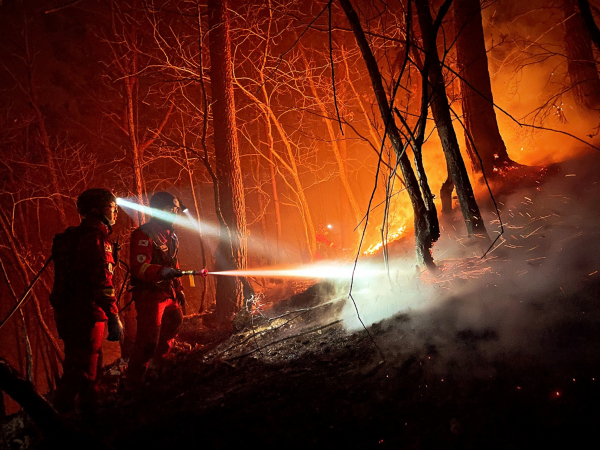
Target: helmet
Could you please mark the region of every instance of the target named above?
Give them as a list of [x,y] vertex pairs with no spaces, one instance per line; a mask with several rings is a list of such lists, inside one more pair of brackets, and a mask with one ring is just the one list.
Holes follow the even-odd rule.
[[149,204],[151,208],[160,210],[167,209],[175,207],[180,207],[178,199],[173,195],[164,191],[160,191],[155,193],[151,198]]
[[101,209],[110,205],[111,201],[116,203],[117,199],[115,195],[110,190],[101,188],[95,188],[93,189],[89,189],[85,191],[78,196],[76,206],[80,215],[87,216],[95,209],[100,213]]

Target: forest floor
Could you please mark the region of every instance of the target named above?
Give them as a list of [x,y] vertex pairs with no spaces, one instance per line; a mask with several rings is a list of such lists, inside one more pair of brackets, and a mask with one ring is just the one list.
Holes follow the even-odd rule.
[[[296,448],[459,448],[463,449],[502,448],[581,447],[596,440],[600,421],[600,226],[600,181],[597,174],[600,158],[596,154],[560,164],[521,191],[505,192],[497,197],[505,228],[499,247],[482,259],[466,237],[457,236],[448,222],[434,254],[441,270],[436,274],[424,273],[392,288],[372,285],[373,295],[355,303],[367,328],[357,325],[354,306],[331,282],[289,284],[299,293],[264,305],[252,320],[252,326],[240,331],[220,330],[207,326],[202,315],[187,316],[172,357],[163,367],[152,369],[140,394],[126,399],[115,393],[121,367],[117,364],[108,369],[103,381],[105,395],[93,429],[116,449],[145,448],[244,448],[248,446]],[[399,256],[392,266],[404,264],[403,254],[411,253],[411,239],[390,246],[390,254]],[[381,318],[374,312],[383,309],[387,317]],[[275,298],[265,291],[263,301]]]

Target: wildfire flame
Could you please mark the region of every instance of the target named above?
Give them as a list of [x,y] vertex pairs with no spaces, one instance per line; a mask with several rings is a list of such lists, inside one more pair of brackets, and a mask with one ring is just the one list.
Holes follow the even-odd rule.
[[403,225],[403,226],[399,227],[396,231],[388,234],[388,238],[384,241],[379,242],[371,245],[368,249],[363,252],[364,255],[371,255],[375,253],[382,248],[384,244],[388,244],[397,240],[402,236],[407,226]]

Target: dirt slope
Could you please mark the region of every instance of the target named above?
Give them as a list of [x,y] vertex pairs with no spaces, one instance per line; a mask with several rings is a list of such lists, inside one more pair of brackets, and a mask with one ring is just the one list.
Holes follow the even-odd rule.
[[[482,260],[469,240],[446,225],[442,240],[435,249],[440,272],[424,275],[404,285],[383,289],[380,279],[365,288],[367,294],[357,298],[357,306],[369,330],[356,326],[355,310],[337,286],[322,282],[271,306],[252,318],[251,327],[239,332],[221,331],[205,326],[200,315],[187,317],[173,358],[164,367],[153,369],[141,393],[129,399],[114,394],[110,376],[104,379],[106,395],[93,425],[116,448],[234,448],[254,446],[266,448],[467,448],[581,448],[600,426],[600,301],[600,207],[600,186],[597,175],[598,155],[558,165],[546,179],[525,191],[506,193],[499,198],[505,230],[497,248]],[[383,319],[375,313],[385,307],[389,314]],[[490,231],[499,225],[490,213]],[[391,280],[400,278],[391,263]],[[405,254],[400,242],[392,253]]]

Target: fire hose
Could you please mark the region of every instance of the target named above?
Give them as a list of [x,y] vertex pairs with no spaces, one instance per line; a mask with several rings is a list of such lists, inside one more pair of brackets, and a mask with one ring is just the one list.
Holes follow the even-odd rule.
[[39,272],[36,275],[25,291],[17,302],[16,304],[10,312],[3,320],[0,324],[0,330],[4,325],[12,316],[24,303],[28,298],[28,296],[39,279],[42,274],[45,270],[51,261],[54,256],[50,255]]

